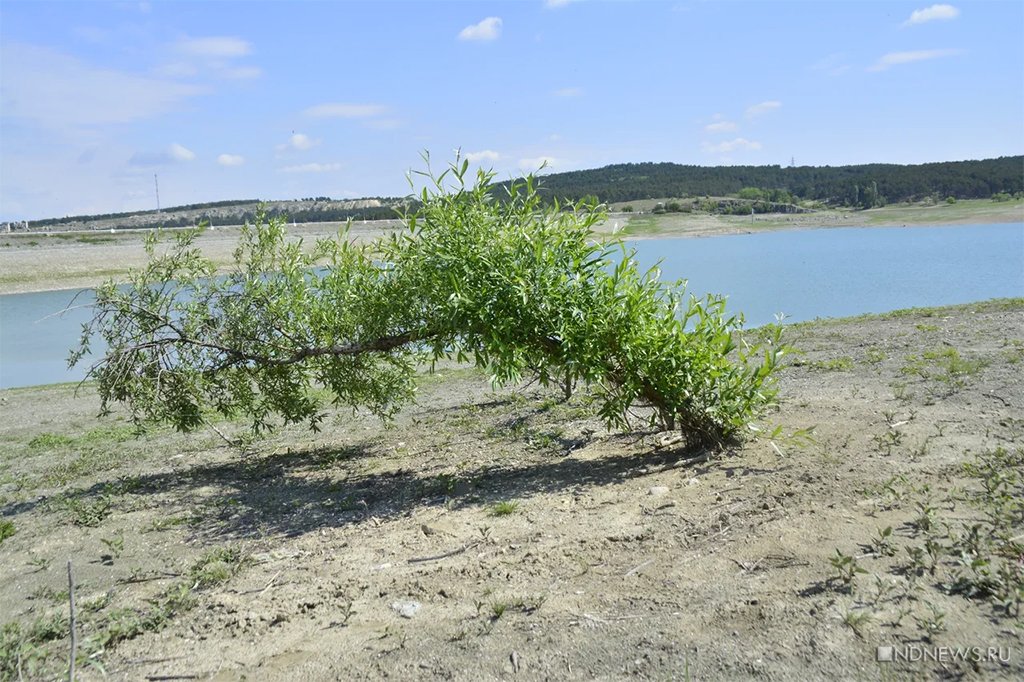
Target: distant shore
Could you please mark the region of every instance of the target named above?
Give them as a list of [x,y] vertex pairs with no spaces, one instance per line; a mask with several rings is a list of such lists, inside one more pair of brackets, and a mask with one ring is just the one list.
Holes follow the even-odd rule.
[[[596,237],[629,239],[706,237],[723,235],[840,227],[894,227],[1013,223],[1024,222],[1024,202],[961,201],[954,204],[918,205],[898,205],[859,211],[837,209],[797,214],[767,214],[744,216],[674,213],[656,214],[649,212],[654,200],[633,203],[634,212],[622,212],[617,204],[595,231]],[[131,270],[147,263],[143,240],[145,232],[85,232],[48,235],[36,232],[0,234],[0,295],[95,287],[108,279],[123,280]],[[205,254],[223,268],[231,264],[239,229],[228,227],[204,232],[197,241]],[[319,238],[336,235],[342,223],[308,223],[289,227],[291,233],[311,245]],[[350,234],[358,241],[369,241],[394,231],[399,225],[394,221],[372,221],[352,224]]]

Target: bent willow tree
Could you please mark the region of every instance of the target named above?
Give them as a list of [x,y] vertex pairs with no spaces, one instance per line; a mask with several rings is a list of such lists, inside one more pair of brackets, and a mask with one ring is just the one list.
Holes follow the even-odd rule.
[[750,419],[773,398],[772,376],[782,351],[778,327],[760,335],[757,345],[736,344],[743,319],[725,314],[724,299],[685,297],[685,284],[660,283],[656,268],[642,273],[621,244],[594,244],[589,230],[601,216],[592,205],[544,206],[532,177],[511,186],[501,198],[493,197],[490,172],[468,178],[468,164],[457,162],[437,177],[428,173],[419,208],[405,216],[405,227],[399,234],[360,246],[349,240],[346,231],[307,250],[287,236],[283,219],[261,219],[243,229],[231,271],[221,274],[195,244],[196,231],[183,232],[161,253],[155,237],[146,243],[151,260],[124,285],[106,284],[96,291],[95,313],[70,361],[80,362],[96,335],[104,341],[108,352],[87,373],[96,380],[104,412],[114,401],[126,404],[137,423],[167,422],[184,431],[202,426],[213,414],[246,419],[257,433],[277,423],[307,422],[315,431],[322,422],[324,402],[364,408],[386,419],[414,396],[418,366],[442,358],[470,359],[489,372],[495,385],[518,381],[524,373],[536,373],[544,384],[589,383],[597,393],[600,413],[609,426],[627,427],[634,407],[648,407],[652,422],[679,429],[692,446],[720,445],[736,439]]

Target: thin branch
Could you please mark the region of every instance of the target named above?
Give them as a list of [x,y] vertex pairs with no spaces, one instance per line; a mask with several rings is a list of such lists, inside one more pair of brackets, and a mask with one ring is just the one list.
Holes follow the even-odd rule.
[[74,682],[75,678],[75,670],[77,651],[76,613],[74,585],[72,574],[72,563],[69,559],[67,562],[67,571],[69,590],[69,600],[70,620],[69,624],[70,636],[70,644],[69,667],[68,678],[69,682]]

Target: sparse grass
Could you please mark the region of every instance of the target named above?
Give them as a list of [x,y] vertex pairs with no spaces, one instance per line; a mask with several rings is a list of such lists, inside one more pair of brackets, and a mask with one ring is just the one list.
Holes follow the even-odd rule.
[[74,439],[62,434],[42,433],[32,438],[28,443],[28,447],[32,449],[51,449],[69,446],[74,443]]
[[887,359],[887,354],[883,349],[877,348],[869,348],[865,353],[865,360],[868,364],[877,365]]
[[852,370],[854,366],[853,357],[845,356],[825,360],[813,361],[809,362],[799,361],[792,362],[794,366],[803,366],[816,371],[836,371],[843,372]]
[[970,359],[962,357],[957,349],[948,347],[925,351],[920,355],[912,354],[907,357],[907,364],[900,370],[903,374],[916,376],[930,383],[938,383],[944,385],[948,393],[956,392],[967,386],[967,379],[976,375],[989,364],[986,360],[979,358]]
[[491,516],[499,517],[511,515],[515,513],[519,510],[519,503],[514,501],[503,501],[495,503],[491,508],[489,512]]
[[164,531],[178,526],[190,524],[194,522],[195,517],[190,515],[181,514],[181,515],[168,516],[155,519],[149,526],[149,530],[157,532]]
[[243,566],[245,561],[240,549],[235,547],[220,547],[209,550],[193,565],[190,574],[201,588],[225,582],[235,575]]
[[865,609],[857,610],[850,608],[844,612],[843,619],[843,623],[851,628],[860,639],[864,639],[863,628],[872,621],[872,613]]

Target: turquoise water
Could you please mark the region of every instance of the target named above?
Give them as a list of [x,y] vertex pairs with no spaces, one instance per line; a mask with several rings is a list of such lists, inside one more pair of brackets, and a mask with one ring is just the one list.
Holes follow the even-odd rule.
[[[660,259],[663,279],[687,278],[691,294],[720,293],[728,297],[727,308],[745,315],[749,327],[771,322],[781,313],[791,322],[880,312],[909,307],[947,305],[1001,297],[1024,297],[1024,223],[1018,224],[899,228],[842,228],[685,239],[652,239],[629,242],[642,266],[651,266]],[[78,292],[64,291],[0,296],[0,389],[76,380],[84,376],[84,365],[68,372],[65,360],[90,314],[88,309],[77,309],[58,315]],[[79,295],[75,305],[87,304],[92,300],[87,292]]]

